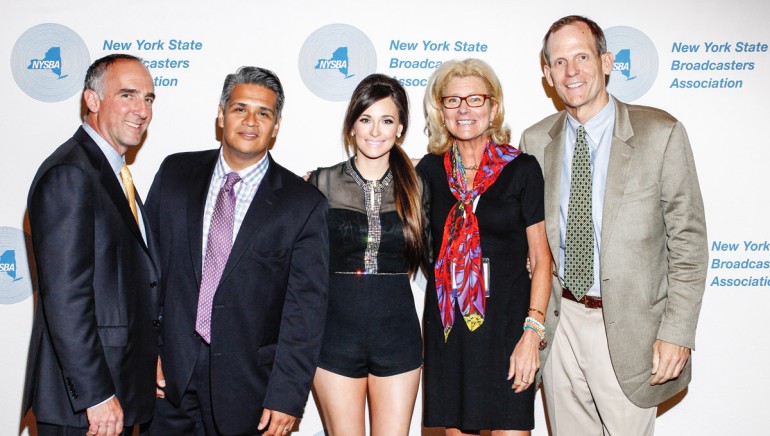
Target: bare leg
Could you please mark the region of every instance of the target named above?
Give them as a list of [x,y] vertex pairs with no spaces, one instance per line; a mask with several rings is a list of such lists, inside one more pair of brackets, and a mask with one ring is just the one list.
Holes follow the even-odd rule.
[[512,430],[493,430],[491,433],[492,436],[530,436],[531,432],[527,430],[528,431]]
[[420,379],[420,368],[408,372],[386,377],[377,377],[370,374],[368,378],[371,427],[371,436],[408,435]]
[[326,423],[328,434],[335,436],[365,436],[365,420],[364,422],[367,382],[367,378],[351,378],[340,375],[318,368],[314,378],[313,385]]

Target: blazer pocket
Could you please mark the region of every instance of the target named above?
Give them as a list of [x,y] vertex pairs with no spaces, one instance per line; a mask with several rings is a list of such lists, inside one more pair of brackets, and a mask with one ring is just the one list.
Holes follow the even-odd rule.
[[279,260],[285,258],[287,255],[288,250],[285,249],[281,250],[253,250],[251,253],[251,258],[253,259],[265,261]]
[[97,331],[103,346],[113,346],[117,347],[122,346],[126,346],[128,341],[128,327],[124,326],[104,326],[102,327],[97,327]]
[[270,364],[274,361],[275,354],[277,347],[277,343],[268,345],[258,348],[257,353],[258,366]]
[[642,189],[624,193],[620,203],[625,204],[630,203],[642,200],[655,195],[659,193],[659,189],[658,184],[655,184]]

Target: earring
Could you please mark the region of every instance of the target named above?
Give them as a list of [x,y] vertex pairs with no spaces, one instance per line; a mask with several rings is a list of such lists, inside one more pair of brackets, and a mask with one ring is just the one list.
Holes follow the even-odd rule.
[[355,131],[351,131],[350,136],[355,136]]
[[490,120],[489,123],[490,128],[493,124],[493,120]]
[[397,136],[397,138],[400,138],[401,137],[401,133],[398,133]]

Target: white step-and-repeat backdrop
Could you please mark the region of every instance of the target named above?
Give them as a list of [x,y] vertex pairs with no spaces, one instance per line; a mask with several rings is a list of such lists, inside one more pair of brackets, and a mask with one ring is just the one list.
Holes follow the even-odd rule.
[[[404,145],[415,159],[427,151],[421,102],[428,76],[434,68],[447,59],[478,57],[490,63],[503,82],[508,121],[516,142],[522,130],[556,110],[553,94],[543,81],[539,55],[542,36],[553,21],[566,14],[586,14],[604,27],[616,62],[609,89],[621,100],[663,108],[682,120],[691,138],[707,212],[710,256],[707,284],[694,355],[694,380],[687,391],[660,408],[657,435],[770,435],[766,422],[767,391],[770,387],[770,342],[765,335],[770,293],[770,245],[768,190],[770,186],[770,141],[768,137],[770,89],[770,4],[763,0],[709,0],[623,2],[600,0],[581,4],[560,0],[542,3],[518,1],[413,1],[363,2],[344,0],[305,2],[142,0],[127,2],[86,0],[56,1],[7,1],[0,16],[0,88],[4,103],[0,108],[0,344],[0,435],[30,433],[19,417],[34,298],[24,239],[27,189],[38,166],[51,151],[71,136],[80,122],[82,77],[90,62],[109,53],[126,52],[143,57],[155,79],[157,98],[147,140],[130,161],[137,187],[144,196],[162,159],[170,153],[216,147],[215,118],[223,77],[244,64],[272,68],[282,80],[287,96],[281,131],[272,153],[276,160],[297,173],[343,160],[340,130],[347,99],[357,82],[373,71],[397,77],[407,89],[412,103],[411,129]],[[321,423],[311,398],[299,435],[323,435]],[[547,435],[542,404],[538,399],[536,435]],[[418,312],[422,311],[424,289],[416,282],[413,291]],[[421,429],[419,403],[410,434],[432,433]]]

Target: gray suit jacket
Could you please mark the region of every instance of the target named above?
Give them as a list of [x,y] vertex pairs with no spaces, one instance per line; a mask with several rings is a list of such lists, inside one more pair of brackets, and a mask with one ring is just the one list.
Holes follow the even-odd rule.
[[[684,389],[691,379],[690,359],[679,378],[659,386],[650,386],[654,341],[658,339],[694,349],[694,338],[704,290],[708,258],[706,228],[703,205],[690,144],[683,125],[667,113],[654,108],[624,104],[611,97],[611,103],[617,106],[605,192],[600,253],[600,284],[609,350],[615,373],[626,396],[639,407],[652,407]],[[545,180],[545,215],[549,244],[556,264],[559,259],[559,193],[566,113],[561,112],[548,117],[526,130],[522,135],[520,147],[537,158],[543,169]],[[546,321],[548,346],[541,354],[542,362],[547,358],[558,322],[561,302],[561,285],[555,276]]]

